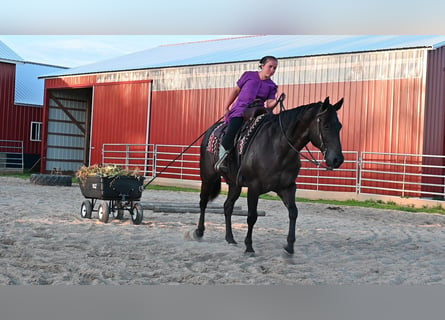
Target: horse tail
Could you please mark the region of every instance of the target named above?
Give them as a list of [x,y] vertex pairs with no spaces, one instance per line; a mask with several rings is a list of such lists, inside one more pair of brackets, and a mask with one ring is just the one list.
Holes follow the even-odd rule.
[[209,187],[209,201],[211,201],[213,200],[220,194],[221,190],[221,178],[219,175],[218,177]]

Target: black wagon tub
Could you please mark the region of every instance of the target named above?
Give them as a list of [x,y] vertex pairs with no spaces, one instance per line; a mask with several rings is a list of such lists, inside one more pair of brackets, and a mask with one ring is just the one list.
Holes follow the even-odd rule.
[[[98,219],[104,223],[108,223],[110,212],[115,219],[122,219],[124,214],[124,210],[128,210],[130,214],[133,224],[141,224],[143,217],[143,209],[139,201],[142,195],[144,176],[89,176],[79,183],[82,195],[87,199],[82,202],[80,213],[82,218],[91,218],[93,212],[98,212]],[[97,200],[103,200],[99,202],[97,210],[95,208]]]

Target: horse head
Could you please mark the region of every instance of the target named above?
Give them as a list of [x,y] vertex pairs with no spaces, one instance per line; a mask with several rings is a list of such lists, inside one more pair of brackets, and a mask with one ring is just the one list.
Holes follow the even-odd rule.
[[330,169],[335,168],[339,168],[344,161],[340,139],[340,131],[342,127],[337,115],[337,112],[343,104],[343,98],[333,105],[329,102],[329,97],[327,97],[321,105],[316,117],[311,126],[310,135],[310,141],[323,153],[326,164]]

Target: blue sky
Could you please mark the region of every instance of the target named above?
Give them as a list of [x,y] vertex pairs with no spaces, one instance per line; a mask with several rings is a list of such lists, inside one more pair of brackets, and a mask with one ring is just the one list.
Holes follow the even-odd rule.
[[69,67],[74,67],[91,63],[147,49],[161,45],[186,42],[207,40],[230,37],[223,35],[0,35],[0,40],[13,50],[26,61]]
[[165,44],[221,38],[225,35],[270,34],[445,34],[445,2],[434,0],[378,0],[368,1],[346,0],[274,0],[231,0],[219,1],[197,0],[170,0],[166,1],[144,0],[83,0],[71,1],[37,0],[33,1],[15,0],[2,3],[0,13],[0,39],[25,60],[36,62],[73,67],[99,61]]
[[368,1],[346,0],[226,0],[222,1],[192,0],[185,1],[181,0],[93,0],[60,1],[50,0],[15,0],[2,2],[0,13],[0,34],[171,34],[282,34],[335,33],[339,34],[362,33],[372,34],[393,33],[439,34],[445,33],[443,15],[445,11],[445,2],[436,0],[376,0]]

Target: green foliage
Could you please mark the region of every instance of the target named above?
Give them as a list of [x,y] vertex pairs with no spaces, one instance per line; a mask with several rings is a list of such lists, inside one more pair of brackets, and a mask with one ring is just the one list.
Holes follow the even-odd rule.
[[[441,214],[445,214],[445,209],[441,204],[434,207],[423,206],[422,208],[416,208],[412,205],[401,206],[392,201],[386,202],[379,200],[369,200],[363,201],[351,200],[343,201],[319,199],[313,200],[302,198],[296,198],[297,202],[315,203],[319,203],[333,205],[362,207],[378,209],[396,210],[410,212],[419,212]],[[195,192],[199,192],[200,189],[179,187],[166,186],[152,185],[151,184],[146,186],[146,190],[159,190],[172,191]],[[10,176],[20,178],[25,180],[30,178],[31,173],[25,173],[21,174],[0,174],[2,176]],[[279,197],[268,194],[260,196],[261,199],[272,200],[280,200]],[[246,193],[242,193],[241,196],[246,197]],[[76,182],[77,178],[73,178],[73,182]],[[222,191],[221,194],[227,194],[227,192]],[[130,173],[134,175],[134,171]]]
[[0,176],[12,177],[21,178],[19,179],[29,180],[31,173],[25,172],[23,173],[4,173],[0,174]]
[[193,192],[199,192],[199,190],[194,188],[177,187],[171,186],[166,186],[154,185],[150,184],[145,187],[146,190],[153,190],[170,191],[174,191]]
[[[445,214],[445,209],[440,205],[435,207],[431,207],[415,208],[414,205],[405,205],[407,206],[397,205],[394,201],[385,202],[381,200],[368,200],[364,201],[350,200],[345,201],[329,200],[322,199],[312,200],[304,198],[297,198],[296,201],[298,202],[313,203],[319,203],[333,205],[362,207],[378,209],[395,210],[409,212],[415,212],[434,213]],[[148,189],[161,190],[180,191],[195,192],[199,192],[199,189],[187,188],[176,187],[158,186],[151,185],[146,187]],[[270,200],[279,200],[281,199],[277,196],[266,194],[260,196],[261,199]],[[247,195],[247,194],[243,192],[240,197],[246,197]],[[222,190],[221,194],[226,194],[228,193]]]
[[88,176],[114,177],[115,176],[133,176],[137,177],[140,176],[139,169],[133,170],[127,170],[115,165],[102,166],[98,165],[93,165],[88,167],[87,166],[83,166],[76,172],[76,176],[81,182],[85,182]]

